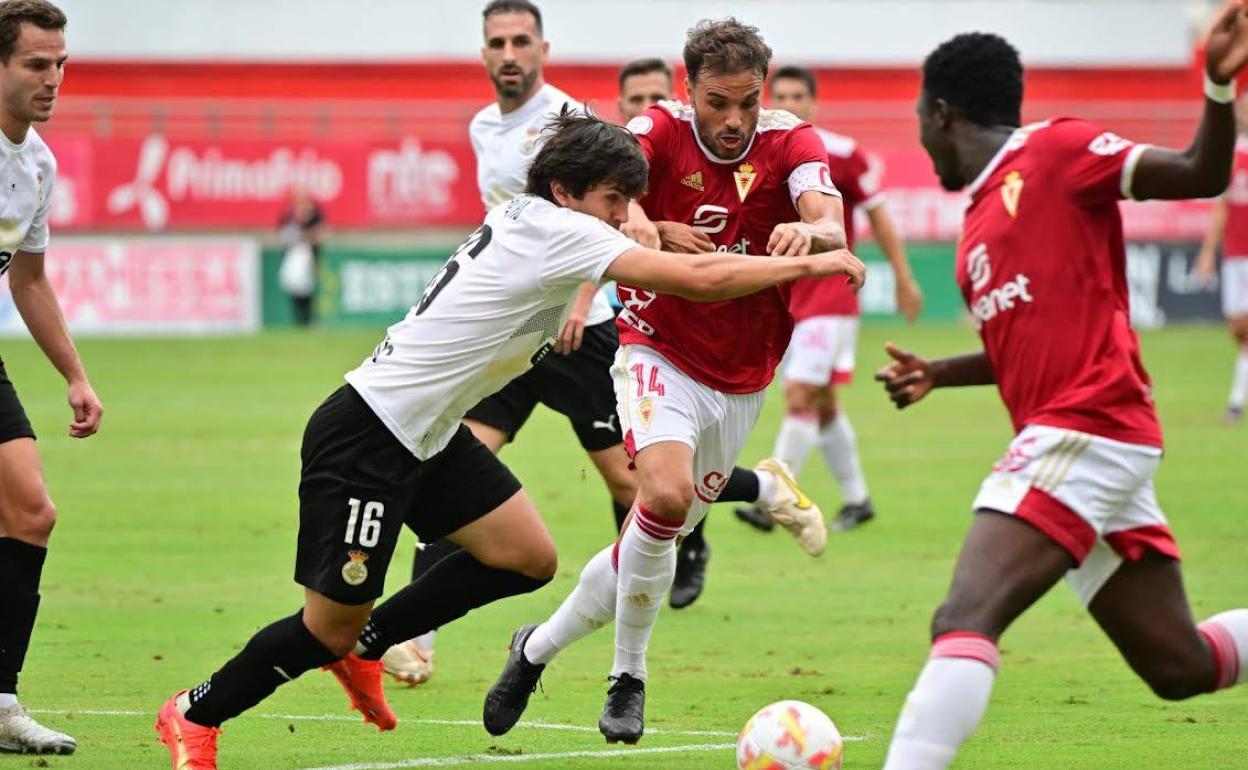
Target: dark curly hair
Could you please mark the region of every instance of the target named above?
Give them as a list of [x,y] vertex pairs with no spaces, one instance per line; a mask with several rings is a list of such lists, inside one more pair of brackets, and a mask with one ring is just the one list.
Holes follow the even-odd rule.
[[956,36],[937,47],[925,60],[922,68],[923,90],[929,101],[943,99],[973,123],[983,126],[1006,125],[1021,126],[1021,107],[1023,96],[1023,68],[1017,50],[1002,37],[987,33],[965,33]]
[[766,79],[773,50],[764,42],[758,29],[730,17],[722,20],[703,20],[689,30],[683,56],[688,77],[694,82],[704,72],[712,74],[729,74],[744,71],[753,71],[762,79]]
[[647,186],[649,169],[647,161],[635,136],[624,128],[604,121],[592,115],[581,114],[566,110],[543,130],[546,135],[541,147],[529,168],[525,191],[555,203],[550,183],[558,181],[574,197],[580,199],[593,187],[603,184],[614,186],[623,194],[633,198],[640,195]]

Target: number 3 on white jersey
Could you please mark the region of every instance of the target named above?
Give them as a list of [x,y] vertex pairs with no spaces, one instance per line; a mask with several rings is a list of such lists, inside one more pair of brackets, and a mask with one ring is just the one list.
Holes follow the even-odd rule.
[[359,536],[358,545],[365,547],[373,547],[378,544],[381,533],[381,520],[384,515],[384,507],[382,503],[377,501],[369,501],[363,504],[363,514],[361,522],[361,500],[352,497],[349,501],[350,512],[345,539],[345,543],[352,544],[356,535],[357,522],[359,526]]

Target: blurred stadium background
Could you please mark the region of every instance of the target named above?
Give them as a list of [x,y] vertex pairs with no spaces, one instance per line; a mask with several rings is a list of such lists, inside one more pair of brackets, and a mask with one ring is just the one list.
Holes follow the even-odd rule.
[[[447,251],[482,215],[466,128],[471,115],[494,97],[479,61],[481,4],[459,0],[300,0],[128,0],[124,14],[108,0],[65,0],[71,61],[54,119],[40,128],[60,161],[49,268],[76,334],[249,332],[291,323],[291,309],[277,285],[276,223],[292,185],[307,188],[325,212],[329,230],[316,305],[323,326],[382,325],[402,315]],[[775,51],[775,62],[811,65],[819,74],[820,123],[855,137],[884,162],[886,187],[929,301],[925,320],[955,320],[963,313],[949,277],[962,197],[940,191],[917,142],[913,108],[920,58],[940,40],[971,27],[1001,32],[1018,45],[1029,67],[1025,118],[1080,114],[1137,140],[1176,145],[1187,141],[1200,109],[1197,39],[1213,3],[1182,0],[736,0],[732,3],[661,0],[548,0],[542,4],[552,51],[546,79],[610,117],[616,116],[616,72],[623,62],[641,56],[662,56],[677,66],[685,30],[693,21],[730,12],[758,25]],[[1126,204],[1134,314],[1140,325],[1219,318],[1216,287],[1194,285],[1187,268],[1204,225],[1207,203]],[[864,300],[868,317],[892,312],[892,278],[881,262]],[[10,303],[0,306],[0,330],[24,334]]]

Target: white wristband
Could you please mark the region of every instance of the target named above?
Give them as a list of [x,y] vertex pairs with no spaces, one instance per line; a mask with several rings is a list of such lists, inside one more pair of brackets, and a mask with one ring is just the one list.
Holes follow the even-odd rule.
[[1230,104],[1235,100],[1236,94],[1236,88],[1234,80],[1226,84],[1219,84],[1213,81],[1206,71],[1204,78],[1204,87],[1203,89],[1205,97],[1211,101],[1221,104]]

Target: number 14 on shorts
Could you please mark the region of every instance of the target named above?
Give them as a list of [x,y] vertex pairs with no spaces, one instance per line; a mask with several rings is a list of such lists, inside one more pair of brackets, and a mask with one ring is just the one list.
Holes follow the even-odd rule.
[[[665,387],[660,381],[660,367],[656,365],[650,365],[640,362],[633,365],[630,370],[633,375],[637,385],[636,397],[640,398],[649,393],[660,397],[665,395]],[[646,370],[649,369],[648,377]]]
[[364,502],[355,498],[350,498],[348,502],[349,508],[349,518],[347,524],[345,540],[345,544],[357,544],[363,547],[370,548],[376,546],[380,540],[382,519],[384,515],[384,505],[377,501],[370,501]]

